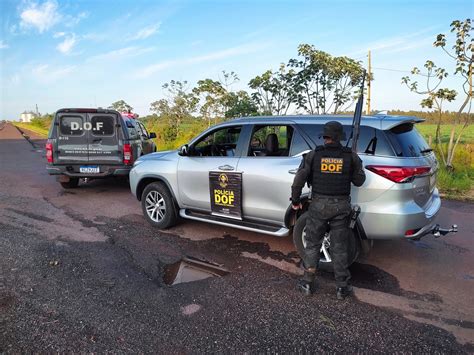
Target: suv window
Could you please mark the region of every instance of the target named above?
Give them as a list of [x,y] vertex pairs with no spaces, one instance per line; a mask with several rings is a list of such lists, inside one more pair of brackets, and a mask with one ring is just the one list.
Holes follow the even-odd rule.
[[311,148],[298,131],[294,131],[290,152],[290,156],[294,156],[302,152],[309,150],[311,150]]
[[59,122],[60,132],[62,135],[69,136],[79,136],[83,134],[83,124],[84,120],[82,116],[61,116]]
[[113,136],[115,131],[115,121],[114,117],[110,116],[93,116],[91,119],[92,129],[91,131],[94,136]]
[[[378,155],[393,156],[394,154],[385,136],[384,132],[375,128],[366,126],[361,126],[360,131],[358,145],[357,149],[358,153],[362,153]],[[308,135],[316,145],[323,145],[324,141],[322,134],[324,125],[320,124],[301,124],[300,126]],[[351,136],[352,126],[344,126],[345,139],[341,140],[341,144],[344,146],[349,142],[348,146],[351,146]]]
[[[293,134],[293,127],[284,125],[280,126],[274,125],[269,125],[265,126],[255,126],[254,131],[252,135],[248,152],[248,156],[288,156]],[[273,145],[269,142],[273,139],[274,144]],[[269,141],[268,146],[267,145],[267,140]]]
[[234,156],[238,140],[239,139],[242,127],[240,126],[233,126],[220,129],[211,132],[202,138],[191,147],[190,155],[195,156]]
[[412,123],[405,123],[395,127],[390,130],[386,131],[386,135],[388,139],[392,145],[395,152],[396,156],[403,157],[419,157],[423,155],[423,151],[429,148],[428,144],[416,129]]

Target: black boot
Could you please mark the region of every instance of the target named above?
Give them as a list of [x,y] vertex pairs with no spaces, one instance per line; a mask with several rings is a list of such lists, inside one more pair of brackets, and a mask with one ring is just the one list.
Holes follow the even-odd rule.
[[309,296],[313,294],[314,293],[316,288],[315,285],[315,270],[313,269],[309,269],[304,271],[304,275],[302,279],[299,280],[297,284],[297,290],[304,294],[305,296]]
[[343,287],[338,287],[337,290],[337,299],[340,300],[344,300],[346,297],[351,295],[353,290],[352,286],[350,285]]

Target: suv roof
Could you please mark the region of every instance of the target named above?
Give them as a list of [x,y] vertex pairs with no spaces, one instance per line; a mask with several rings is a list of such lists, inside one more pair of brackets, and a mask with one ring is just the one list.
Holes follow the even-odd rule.
[[[235,123],[252,124],[256,123],[263,124],[272,124],[280,122],[286,122],[290,121],[298,124],[302,124],[306,123],[311,124],[323,124],[327,122],[336,120],[346,125],[352,124],[353,116],[345,115],[289,115],[287,116],[257,116],[238,118],[232,120],[221,124],[221,125],[225,125],[229,123]],[[362,116],[361,121],[361,125],[368,126],[378,129],[387,130],[404,123],[416,123],[423,122],[424,119],[412,116],[373,115],[375,116]]]

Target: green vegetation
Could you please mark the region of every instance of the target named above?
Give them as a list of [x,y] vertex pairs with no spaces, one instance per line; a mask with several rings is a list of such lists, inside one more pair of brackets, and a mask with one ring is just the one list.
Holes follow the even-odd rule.
[[[440,169],[438,175],[438,186],[441,192],[450,198],[470,200],[474,200],[473,187],[474,189],[474,127],[471,125],[466,129],[458,149],[454,152],[453,167],[453,171],[448,171],[445,169]],[[417,128],[427,141],[434,140],[437,124],[417,124]],[[450,139],[451,125],[440,125],[440,135],[443,149],[446,151]],[[435,150],[439,163],[443,163],[435,146]]]
[[34,132],[40,136],[47,137],[50,126],[54,116],[53,114],[45,114],[45,115],[38,117],[33,118],[30,123],[17,122],[13,121],[13,124],[21,129],[22,128]]
[[[454,34],[456,39],[452,46],[448,43],[448,39],[445,34],[438,34],[433,45],[443,50],[452,60],[453,67],[452,74],[460,83],[456,89],[441,86],[449,75],[448,70],[437,66],[432,60],[427,60],[424,65],[427,74],[423,74],[416,66],[411,70],[411,76],[402,77],[402,84],[406,85],[410,91],[423,97],[420,103],[421,107],[431,109],[435,115],[436,129],[434,138],[438,155],[442,163],[442,168],[453,173],[455,156],[465,129],[473,122],[469,114],[471,109],[473,95],[472,90],[472,79],[474,59],[474,47],[470,38],[474,29],[471,25],[471,18],[464,21],[456,20],[452,22],[450,32]],[[451,102],[458,98],[461,103],[454,118],[449,122],[451,129],[446,147],[441,138],[441,130],[443,106],[446,102]],[[419,79],[421,74],[422,82],[420,86],[414,75]],[[462,114],[467,111],[467,116]]]

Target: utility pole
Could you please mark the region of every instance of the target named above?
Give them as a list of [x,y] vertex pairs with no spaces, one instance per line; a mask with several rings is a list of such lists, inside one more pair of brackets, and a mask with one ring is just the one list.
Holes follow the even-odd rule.
[[370,105],[371,101],[371,52],[369,49],[368,54],[368,71],[367,90],[367,103],[366,114],[369,115],[370,115],[371,109]]

